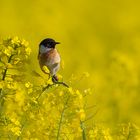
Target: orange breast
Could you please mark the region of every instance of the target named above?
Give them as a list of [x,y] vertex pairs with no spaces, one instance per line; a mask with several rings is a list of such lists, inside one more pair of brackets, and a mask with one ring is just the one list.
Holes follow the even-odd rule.
[[39,62],[41,67],[43,67],[45,64],[48,68],[51,64],[52,65],[56,63],[60,63],[60,56],[56,49],[52,49],[54,50],[50,50],[49,52],[41,54],[39,54]]

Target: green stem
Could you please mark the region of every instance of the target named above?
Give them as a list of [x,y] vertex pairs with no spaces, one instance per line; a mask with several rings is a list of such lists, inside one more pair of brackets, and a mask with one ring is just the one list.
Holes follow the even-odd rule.
[[82,121],[80,119],[80,124],[82,131],[82,140],[86,140],[86,135],[84,125]]
[[[8,68],[6,68],[3,74],[2,80],[4,81],[5,79]],[[11,55],[8,60],[8,63],[10,63],[13,56],[14,55]]]
[[[2,87],[0,90],[0,109],[1,109],[4,103],[3,97],[4,95],[2,93]],[[4,81],[5,80],[8,68],[7,67],[4,71],[2,79]],[[8,60],[8,63],[10,63],[13,56],[14,55],[11,55]]]
[[9,69],[6,68],[3,74],[2,80],[4,81],[6,76],[7,70]]
[[[8,68],[6,68],[3,74],[2,80],[4,81],[7,73]],[[12,59],[13,55],[11,55],[8,60],[8,63],[10,63],[11,59]],[[2,91],[2,87],[0,90],[0,95]],[[0,97],[2,97],[1,95]]]
[[59,124],[58,129],[56,140],[59,140],[61,128],[64,114],[65,110],[66,110],[69,98],[70,97],[68,97],[64,105],[64,107],[61,113]]

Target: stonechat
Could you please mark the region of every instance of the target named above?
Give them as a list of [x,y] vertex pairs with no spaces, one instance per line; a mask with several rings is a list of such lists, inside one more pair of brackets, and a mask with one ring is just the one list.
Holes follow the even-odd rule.
[[[56,75],[56,74],[60,67],[60,59],[61,61],[60,55],[55,47],[56,47],[56,44],[60,44],[60,42],[56,42],[56,41],[50,38],[49,38],[42,40],[39,45],[39,49],[38,58],[40,66],[40,67],[44,73],[49,74],[49,76],[52,76],[53,83],[54,81],[57,82],[58,80],[58,79]],[[43,66],[47,66],[48,70],[49,68],[50,73],[46,73],[43,68]]]

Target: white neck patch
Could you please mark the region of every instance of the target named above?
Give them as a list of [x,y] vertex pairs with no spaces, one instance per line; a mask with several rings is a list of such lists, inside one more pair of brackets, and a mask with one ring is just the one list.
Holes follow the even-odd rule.
[[39,50],[41,54],[42,53],[46,53],[52,49],[53,48],[48,48],[43,45],[41,45]]

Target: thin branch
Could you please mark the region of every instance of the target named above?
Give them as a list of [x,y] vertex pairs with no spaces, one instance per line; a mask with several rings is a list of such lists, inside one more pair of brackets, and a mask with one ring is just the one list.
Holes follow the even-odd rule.
[[59,80],[53,77],[55,76],[52,76],[52,79],[53,83],[65,86],[65,87],[69,88],[69,87],[66,83],[58,81]]
[[56,81],[58,82],[54,82],[55,84],[62,85],[68,88],[70,87],[66,84],[67,83]]
[[43,94],[45,90],[53,86],[55,84],[50,85],[49,83],[47,86],[42,89],[42,93],[41,91],[36,100],[38,101],[42,94]]

